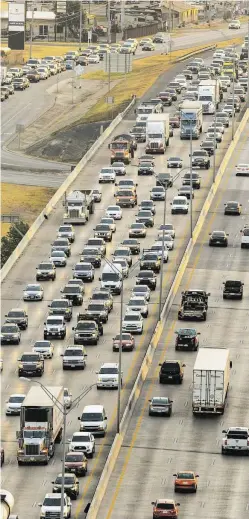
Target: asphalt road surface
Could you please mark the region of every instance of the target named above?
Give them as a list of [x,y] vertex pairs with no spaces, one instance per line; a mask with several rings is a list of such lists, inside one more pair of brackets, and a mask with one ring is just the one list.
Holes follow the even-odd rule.
[[[13,393],[27,393],[29,384],[19,379],[17,373],[18,359],[23,351],[30,351],[35,341],[43,338],[43,326],[51,300],[60,297],[60,290],[72,276],[72,268],[79,258],[83,245],[93,233],[93,229],[103,215],[108,205],[115,203],[114,193],[116,188],[111,185],[102,185],[103,198],[86,227],[76,227],[76,240],[72,247],[72,253],[66,268],[58,269],[56,282],[44,282],[45,297],[43,302],[35,303],[23,303],[22,292],[26,285],[35,280],[35,268],[39,262],[49,257],[52,242],[56,237],[56,232],[63,219],[63,208],[61,202],[41,228],[2,284],[2,321],[9,310],[17,307],[26,309],[29,316],[29,327],[22,334],[20,346],[2,346],[2,354],[4,365],[2,376],[2,403]],[[14,494],[17,513],[27,519],[35,519],[39,517],[39,509],[37,503],[41,501],[46,493],[51,491],[51,482],[61,470],[62,445],[57,445],[55,456],[46,468],[39,466],[30,466],[18,467],[16,461],[16,432],[19,428],[19,417],[6,417],[3,404],[2,409],[2,444],[5,450],[6,461],[2,471],[2,485]],[[95,371],[105,362],[117,362],[117,354],[112,352],[112,338],[119,330],[120,300],[117,295],[114,300],[114,308],[104,329],[104,335],[97,347],[87,347],[88,357],[86,370],[82,372],[63,372],[60,355],[68,344],[72,343],[73,335],[72,328],[76,322],[77,308],[73,309],[73,320],[67,326],[67,338],[63,341],[55,340],[55,352],[53,360],[45,360],[45,372],[41,380],[44,385],[62,385],[71,389],[74,398],[85,388],[96,381]],[[67,439],[79,428],[77,419],[85,404],[104,403],[108,418],[108,433],[103,440],[97,439],[97,448],[95,458],[89,461],[89,471],[87,477],[80,482],[80,498],[73,506],[74,516],[78,518],[86,503],[91,501],[94,492],[115,434],[117,392],[113,391],[98,391],[93,389],[84,401],[69,414],[67,422]],[[124,385],[122,392],[122,411],[127,402],[137,374],[155,326],[158,313],[159,287],[152,294],[149,309],[149,317],[145,321],[144,334],[136,339],[136,349],[131,353],[124,354],[122,359]],[[176,226],[176,240],[175,249],[169,253],[169,261],[164,267],[164,299],[167,295],[189,238],[190,228],[190,215],[170,215],[170,203],[181,184],[181,173],[172,187],[168,190],[167,203],[167,220]],[[98,187],[98,173],[101,167],[109,164],[109,151],[106,142],[93,159],[84,169],[72,188],[87,189]],[[137,158],[144,152],[144,145],[140,145],[135,157],[126,174],[138,182],[138,202],[149,197],[149,193],[156,180],[152,177],[137,177]],[[112,242],[107,247],[107,256],[110,261],[113,252],[118,244],[128,236],[128,225],[135,220],[136,209],[125,209],[123,219],[117,223],[117,229]],[[212,168],[208,171],[201,171],[202,183],[201,189],[195,193],[193,204],[193,220],[196,222],[212,181]],[[189,166],[189,142],[179,140],[179,130],[176,130],[166,155],[179,155],[183,158],[184,168]],[[142,247],[147,248],[156,240],[158,227],[162,222],[164,204],[158,202],[154,228],[148,230],[147,237],[140,242]],[[125,282],[124,304],[128,302],[138,271],[137,266]],[[231,141],[231,127],[226,131],[224,139],[217,151],[217,167]],[[97,269],[93,284],[86,285],[86,293],[83,308],[87,307],[87,303],[94,287],[99,286]],[[165,171],[166,156],[160,156],[156,158],[156,172]],[[128,130],[132,125],[132,121],[124,120],[116,130],[115,135]],[[211,121],[211,116],[205,116],[204,133]],[[198,149],[200,142],[194,141],[193,148]],[[147,451],[145,457],[149,460]]]
[[[248,458],[242,457],[221,456],[222,430],[232,426],[248,427],[249,417],[248,373],[249,353],[248,349],[249,297],[249,251],[240,248],[240,230],[249,218],[249,178],[235,177],[235,164],[248,161],[249,148],[248,139],[249,125],[248,123],[235,150],[216,195],[174,301],[145,383],[131,420],[113,473],[110,479],[107,491],[98,515],[103,519],[127,519],[135,514],[137,519],[149,519],[153,516],[151,502],[159,498],[175,499],[180,502],[179,519],[231,519],[248,516],[248,495],[249,481]],[[200,347],[228,347],[233,364],[226,408],[223,416],[198,418],[192,415],[192,374],[196,352],[175,352],[175,330],[184,327],[196,327],[200,334]],[[198,287],[211,293],[206,322],[197,323],[177,321],[182,290]],[[170,359],[178,358],[186,364],[184,380],[181,386],[159,385],[159,365],[165,358]],[[200,476],[197,494],[174,495],[173,473],[192,469]],[[167,396],[174,400],[172,418],[148,417],[148,400],[153,396]],[[242,301],[222,300],[222,283],[228,279],[244,281],[244,297]],[[229,233],[228,249],[208,247],[209,233],[213,230],[224,230]],[[229,200],[238,200],[242,205],[242,216],[224,216],[224,203]]]
[[[56,92],[51,94],[51,87],[57,83],[58,79],[53,76],[47,80],[36,84],[31,84],[29,88],[23,92],[18,91],[1,106],[1,138],[2,146],[1,153],[2,175],[2,181],[6,182],[27,184],[28,185],[45,185],[53,187],[59,186],[66,177],[70,169],[70,165],[51,161],[46,161],[33,157],[29,157],[22,153],[9,151],[6,147],[7,142],[16,131],[16,125],[19,124],[26,126],[33,122],[46,111],[52,107],[55,101]],[[201,43],[205,44],[244,35],[246,34],[246,24],[242,24],[241,29],[235,32],[227,29],[198,29],[179,35],[172,35],[172,50],[187,48]],[[150,53],[144,52],[139,48],[135,57],[137,59],[166,51],[166,44],[158,45],[156,51]],[[72,77],[72,71],[67,71],[60,74],[59,81]],[[102,64],[98,65],[91,65],[90,70],[94,70],[102,67]],[[47,169],[46,177],[40,171]]]

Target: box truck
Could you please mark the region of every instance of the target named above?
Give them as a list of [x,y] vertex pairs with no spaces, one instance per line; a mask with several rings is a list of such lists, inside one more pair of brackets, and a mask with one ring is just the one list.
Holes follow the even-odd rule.
[[159,114],[149,115],[146,124],[146,154],[151,153],[158,153],[165,154],[166,148],[169,144],[169,113],[161,113]]
[[181,104],[180,111],[180,139],[190,139],[192,134],[192,139],[199,139],[200,134],[202,133],[203,119],[203,109],[201,101],[190,101],[186,100]]
[[[40,386],[32,386],[29,391],[24,400],[21,407],[20,418],[20,431],[17,432],[18,446],[17,456],[18,466],[27,463],[40,463],[46,465],[51,457],[53,457],[55,450],[55,443],[59,443],[62,437],[63,423],[63,414],[56,405]],[[64,400],[64,390],[62,386],[57,386],[53,387],[47,387],[48,392],[60,403],[63,410]]]
[[198,99],[202,104],[203,110],[203,114],[214,114],[215,110],[215,104],[217,109],[221,98],[220,82],[217,80],[213,80],[202,80],[198,87]]
[[94,199],[92,190],[75,190],[66,195],[63,205],[65,206],[64,221],[65,224],[86,224],[89,218],[90,214],[94,213]]
[[230,358],[229,350],[224,348],[208,348],[200,348],[197,355],[193,371],[193,389],[192,406],[193,414],[223,414],[224,412],[226,399],[229,386],[230,372],[232,365]]

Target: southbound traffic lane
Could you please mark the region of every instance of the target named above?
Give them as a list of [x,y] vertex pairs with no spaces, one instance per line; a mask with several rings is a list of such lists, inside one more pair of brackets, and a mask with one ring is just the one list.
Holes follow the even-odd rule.
[[[98,516],[104,519],[125,519],[136,513],[136,518],[149,519],[152,513],[151,501],[161,498],[175,499],[181,503],[179,518],[222,519],[232,519],[236,517],[245,517],[248,509],[249,472],[247,458],[221,455],[222,430],[230,426],[248,426],[249,418],[248,374],[249,353],[248,349],[249,285],[249,262],[248,251],[240,248],[240,229],[248,219],[249,179],[235,176],[235,165],[248,159],[249,147],[247,138],[249,127],[248,123],[234,152],[212,205],[173,304],[140,397],[135,408],[115,469],[112,475]],[[185,327],[196,327],[200,334],[200,347],[229,347],[233,364],[226,408],[223,416],[198,418],[192,415],[192,374],[196,352],[175,352],[175,330]],[[211,293],[206,323],[178,322],[177,317],[182,290],[198,287]],[[166,358],[170,360],[177,358],[186,364],[184,380],[181,386],[159,385],[158,377],[159,369],[158,364]],[[197,494],[173,495],[173,473],[183,470],[193,470],[200,476]],[[148,400],[153,396],[169,396],[173,401],[173,413],[171,418],[153,418],[148,416]],[[228,279],[237,279],[244,282],[244,297],[242,301],[222,300],[222,282]],[[208,246],[209,233],[214,229],[226,230],[229,234],[229,248],[212,248]],[[242,217],[224,216],[224,204],[230,199],[238,200],[243,206]]]

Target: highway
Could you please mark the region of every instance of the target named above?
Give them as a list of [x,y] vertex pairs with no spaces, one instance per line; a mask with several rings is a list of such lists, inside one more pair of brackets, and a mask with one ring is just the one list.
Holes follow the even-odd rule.
[[[33,157],[29,157],[22,153],[14,152],[7,149],[7,143],[15,133],[17,124],[22,124],[26,127],[36,120],[46,111],[52,108],[56,100],[56,89],[54,88],[59,78],[59,90],[62,89],[63,81],[72,78],[72,71],[67,71],[60,74],[58,78],[53,76],[48,79],[37,84],[31,84],[29,88],[23,92],[18,91],[5,102],[1,105],[1,140],[2,144],[1,153],[1,161],[3,174],[2,179],[3,182],[20,183],[30,185],[45,185],[53,187],[60,185],[70,169],[70,165],[51,161],[45,161],[41,159]],[[240,29],[235,33],[227,28],[225,29],[199,29],[195,31],[172,35],[172,50],[182,49],[201,44],[206,44],[231,38],[244,36],[246,33],[246,24],[242,24]],[[135,59],[165,52],[166,48],[165,44],[158,44],[155,52],[143,52],[139,47],[136,54]],[[102,64],[88,66],[87,71],[98,69],[102,67]],[[45,180],[43,173],[40,180],[40,174],[44,167],[48,172]],[[50,173],[56,171],[56,176]],[[62,53],[66,50],[62,46]],[[35,45],[34,47],[34,58],[35,56]],[[33,174],[31,178],[31,171]]]
[[[45,297],[42,303],[23,303],[22,298],[22,291],[27,284],[35,280],[35,268],[39,262],[49,257],[51,245],[63,216],[63,208],[60,203],[41,228],[2,284],[2,321],[9,310],[17,307],[26,309],[29,316],[29,327],[22,335],[20,346],[2,346],[4,366],[2,374],[2,402],[4,403],[11,393],[26,393],[30,385],[18,379],[17,371],[18,359],[22,352],[30,350],[35,341],[43,338],[43,326],[50,301],[60,296],[60,290],[72,275],[72,267],[78,261],[83,245],[93,233],[93,229],[103,215],[106,207],[115,201],[114,195],[115,187],[111,185],[102,185],[103,197],[86,227],[76,227],[76,240],[72,247],[72,254],[65,269],[57,269],[57,278],[55,282],[44,282]],[[19,427],[19,417],[5,417],[3,404],[1,417],[2,423],[2,444],[5,450],[6,462],[2,471],[2,485],[13,493],[19,516],[28,519],[35,519],[39,517],[37,503],[41,501],[46,493],[51,491],[51,482],[61,470],[61,458],[62,446],[58,446],[55,457],[46,468],[39,466],[18,467],[16,461],[16,431]],[[74,308],[72,321],[67,327],[67,339],[63,341],[55,341],[55,354],[53,360],[45,360],[45,372],[41,380],[44,385],[62,385],[71,389],[74,397],[97,379],[95,373],[105,361],[113,362],[117,360],[117,354],[112,352],[112,338],[118,331],[118,321],[120,313],[120,300],[116,295],[114,302],[114,308],[104,329],[104,335],[97,347],[87,347],[88,352],[87,367],[84,372],[63,372],[60,355],[67,344],[72,343],[72,328],[75,324],[78,310]],[[67,435],[69,439],[78,428],[78,417],[85,404],[103,403],[107,411],[108,421],[108,434],[103,440],[97,439],[97,451],[94,459],[89,461],[89,474],[80,484],[80,499],[73,506],[76,518],[86,503],[91,500],[115,434],[116,412],[116,392],[105,391],[101,392],[93,389],[83,403],[69,414],[67,425]],[[141,337],[137,336],[135,352],[123,354],[124,385],[122,392],[122,411],[126,404],[156,323],[159,293],[157,288],[151,298],[149,311],[150,315],[145,323],[144,333]],[[181,174],[173,187],[169,189],[167,200],[167,220],[176,226],[176,241],[175,250],[169,253],[169,262],[165,265],[164,286],[164,299],[168,292],[189,238],[190,226],[190,218],[186,215],[171,216],[169,203],[176,194],[181,182]],[[93,161],[84,168],[73,188],[89,189],[98,187],[98,173],[101,166],[109,164],[109,152],[107,141],[96,154]],[[140,145],[135,157],[126,175],[138,180],[138,202],[149,197],[150,188],[156,183],[154,177],[137,177],[137,158],[143,153],[144,145]],[[137,209],[125,209],[123,220],[117,223],[117,229],[111,244],[107,244],[107,256],[111,261],[111,254],[119,243],[128,236],[127,215],[130,222],[134,221]],[[193,218],[196,222],[212,181],[212,169],[201,172],[202,184],[200,191],[195,192],[193,203]],[[166,156],[178,154],[183,158],[185,168],[189,163],[189,142],[179,140],[179,130],[176,129]],[[157,209],[154,228],[148,230],[147,237],[141,243],[142,247],[147,248],[156,240],[158,226],[162,223],[163,203],[157,203]],[[225,134],[224,139],[217,152],[217,167],[231,140],[231,127]],[[124,284],[125,288],[124,303],[128,302],[131,289],[135,285],[136,267]],[[85,308],[93,288],[99,285],[97,270],[94,283],[86,286],[86,293],[83,308]],[[133,121],[125,119],[115,131],[116,135],[128,130],[132,125]],[[156,160],[156,172],[165,170],[165,156],[158,156]],[[204,131],[208,128],[211,116],[205,116]],[[199,148],[199,141],[194,141],[193,149]]]
[[[135,514],[138,519],[149,519],[153,516],[151,502],[159,498],[175,499],[180,505],[179,519],[231,519],[248,516],[248,495],[249,481],[248,458],[242,457],[221,456],[222,430],[232,426],[248,426],[249,420],[248,370],[249,356],[248,318],[249,314],[249,251],[240,248],[240,230],[249,219],[249,179],[235,177],[235,165],[249,159],[249,122],[232,156],[192,254],[181,284],[172,306],[150,369],[127,430],[122,447],[98,515],[102,519],[127,519]],[[196,356],[194,352],[175,352],[175,331],[183,326],[196,328],[200,333],[200,347],[229,347],[233,364],[226,408],[223,416],[199,418],[192,415],[192,372]],[[186,321],[182,324],[177,318],[182,289],[199,288],[211,293],[206,322],[195,323]],[[159,369],[157,365],[165,359],[179,359],[187,365],[182,386],[159,385],[158,379]],[[192,469],[200,476],[197,494],[174,494],[173,473]],[[172,418],[148,417],[148,400],[153,396],[169,396],[173,401]],[[244,297],[242,301],[222,300],[222,282],[228,279],[244,281]],[[209,233],[213,230],[224,230],[229,233],[228,249],[208,247]],[[230,200],[238,200],[242,205],[242,216],[224,216],[224,203]]]

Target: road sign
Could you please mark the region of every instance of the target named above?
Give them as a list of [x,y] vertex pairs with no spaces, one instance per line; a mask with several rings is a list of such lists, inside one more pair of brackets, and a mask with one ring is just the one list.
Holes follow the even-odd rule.
[[18,223],[20,221],[20,217],[19,215],[11,214],[2,214],[1,217],[1,222],[4,223]]
[[16,133],[23,133],[25,130],[25,125],[21,124],[16,124]]
[[106,54],[104,55],[103,66],[103,70],[108,73],[128,73],[132,71],[132,55],[130,54],[121,54],[117,53],[119,54]]
[[107,97],[106,98],[106,103],[109,104],[114,104],[114,97],[110,96],[109,96]]
[[83,74],[84,72],[84,67],[82,65],[78,64],[79,65],[75,66],[74,71],[75,69],[76,76],[79,76]]

